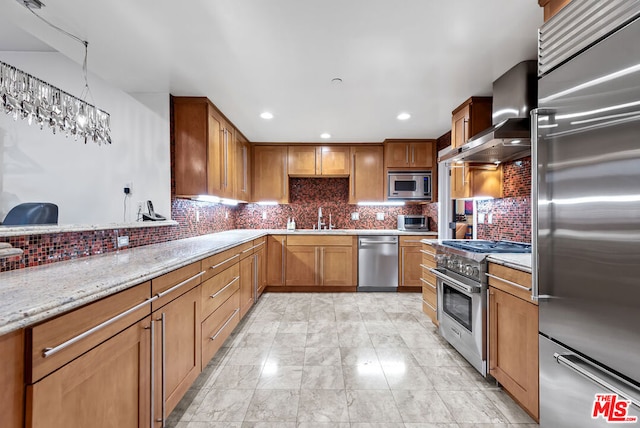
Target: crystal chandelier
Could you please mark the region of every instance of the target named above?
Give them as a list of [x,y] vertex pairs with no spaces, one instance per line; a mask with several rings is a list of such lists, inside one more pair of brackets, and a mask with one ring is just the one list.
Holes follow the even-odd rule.
[[86,101],[87,97],[93,98],[89,87],[87,73],[88,42],[52,24],[36,13],[34,9],[40,9],[45,5],[38,0],[16,0],[37,17],[50,26],[84,45],[84,53],[83,72],[85,84],[80,99],[15,67],[0,61],[0,103],[5,112],[13,116],[14,120],[20,118],[28,121],[29,125],[36,123],[42,129],[46,126],[50,128],[54,134],[58,131],[64,133],[67,137],[84,138],[85,144],[89,141],[111,144],[110,127],[110,114],[97,108]]

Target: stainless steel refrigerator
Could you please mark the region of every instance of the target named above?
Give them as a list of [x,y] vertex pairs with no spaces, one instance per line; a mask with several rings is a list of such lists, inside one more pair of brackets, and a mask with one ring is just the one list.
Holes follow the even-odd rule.
[[538,266],[534,280],[539,292],[540,422],[543,428],[603,427],[618,423],[640,426],[640,394],[640,1],[618,0],[614,2],[575,0],[564,11],[541,28],[539,59],[539,109],[533,112],[534,211],[534,261]]

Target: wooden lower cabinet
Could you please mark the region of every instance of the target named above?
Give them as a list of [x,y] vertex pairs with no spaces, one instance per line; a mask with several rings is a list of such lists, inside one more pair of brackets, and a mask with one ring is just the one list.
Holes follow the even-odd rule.
[[521,405],[529,414],[537,420],[539,416],[538,337],[538,306],[494,287],[489,287],[489,372]]
[[[256,300],[260,297],[264,291],[266,287],[267,255],[266,245],[266,241],[261,241],[264,243],[259,247],[257,247],[254,254],[255,272],[255,276],[254,280],[256,283],[255,289],[256,291]],[[254,245],[258,245],[256,241],[254,241]]]
[[334,247],[320,247],[320,285],[327,286],[352,286],[357,284],[353,277],[355,270],[353,263],[354,251],[353,247],[347,246],[338,246]]
[[317,285],[319,281],[317,269],[318,255],[317,247],[313,246],[299,245],[287,245],[286,252],[286,286],[296,286]]
[[201,371],[201,289],[196,287],[152,313],[152,318],[155,324],[154,349],[155,386],[154,395],[154,414],[155,426],[159,427],[190,387]]
[[24,404],[24,330],[20,330],[0,336],[0,386],[0,427],[13,428],[19,428],[23,427]]
[[437,281],[435,275],[429,270],[436,267],[436,250],[429,244],[423,243],[420,250],[421,256],[421,261],[419,264],[421,271],[420,281],[422,286],[422,302],[423,312],[429,316],[434,324],[437,326],[439,325],[437,314],[438,301],[437,294]]
[[239,293],[240,317],[244,317],[245,315],[254,304],[255,296],[254,271],[255,257],[252,255],[243,259],[239,263],[240,288]]
[[267,261],[266,272],[266,278],[267,286],[281,286],[285,285],[285,265],[286,235],[269,235],[267,238],[267,252],[266,257]]
[[355,286],[357,282],[357,237],[347,236],[321,236],[297,235],[288,237],[286,249],[285,276],[287,286]]
[[150,337],[151,318],[147,317],[131,326],[27,388],[26,426],[32,428],[112,428],[136,428],[150,425]]
[[398,291],[408,291],[412,290],[419,291],[422,284],[420,280],[422,272],[420,266],[422,258],[420,236],[400,236],[399,243],[398,279],[399,287]]
[[213,357],[240,321],[240,292],[236,291],[210,315],[202,322],[202,363],[204,367]]

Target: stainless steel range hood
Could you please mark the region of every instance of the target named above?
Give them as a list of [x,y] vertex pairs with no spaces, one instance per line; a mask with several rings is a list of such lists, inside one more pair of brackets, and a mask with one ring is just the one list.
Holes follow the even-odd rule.
[[493,163],[509,161],[530,155],[530,110],[536,107],[537,101],[537,61],[524,61],[513,67],[493,83],[493,126],[474,136],[462,146],[454,149],[441,157],[439,161],[449,163],[459,161],[483,163]]

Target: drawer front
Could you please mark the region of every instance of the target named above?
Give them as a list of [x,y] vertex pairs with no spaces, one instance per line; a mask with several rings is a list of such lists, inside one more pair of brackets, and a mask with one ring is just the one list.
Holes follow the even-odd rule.
[[175,270],[152,280],[151,283],[151,291],[153,296],[159,295],[160,297],[152,303],[152,310],[156,310],[201,283],[203,275],[200,262],[196,262]]
[[[235,247],[231,250],[230,249],[230,254],[231,255],[226,258],[233,256],[234,251],[240,254],[239,260],[240,259],[241,260],[252,255],[253,255],[254,251],[253,242],[251,241],[246,243],[245,243]],[[222,259],[225,260],[227,259]]]
[[207,280],[203,283],[201,288],[202,296],[202,318],[204,319],[209,315],[228,299],[232,294],[238,290],[240,285],[239,264],[235,264],[224,271]]
[[429,274],[425,274],[425,272],[423,269],[423,273],[421,278],[420,279],[421,284],[423,288],[427,288],[431,289],[435,294],[436,291],[436,284],[437,284],[435,275]]
[[355,237],[351,236],[335,236],[321,235],[291,235],[287,236],[287,245],[297,245],[304,246],[302,245],[319,246],[352,246]]
[[221,306],[202,322],[202,366],[206,365],[219,349],[240,321],[239,308],[240,301],[239,298],[239,292],[236,292],[225,301]]
[[[204,275],[203,280],[210,278],[226,269],[235,263],[239,262],[241,254],[239,250],[240,245],[233,248],[214,255],[207,258],[202,261],[202,270],[206,272]],[[245,253],[245,256],[253,254],[251,253]],[[253,245],[249,245],[244,251]],[[245,244],[252,244],[249,242]]]
[[[32,327],[27,330],[28,355],[27,370],[31,368],[27,383],[33,383],[57,369],[148,315],[151,311],[151,305],[142,303],[150,298],[150,282],[141,284]],[[125,313],[141,303],[141,307],[127,314]],[[44,350],[52,348],[48,355],[44,357]],[[80,336],[95,328],[97,329],[85,336]],[[68,342],[74,339],[79,339],[74,342]]]
[[399,245],[402,246],[417,246],[421,247],[423,244],[421,243],[421,239],[425,239],[423,237],[419,236],[399,236]]
[[511,268],[493,263],[489,263],[488,270],[489,275],[488,280],[489,285],[499,289],[516,297],[518,297],[532,303],[537,304],[537,301],[532,301],[531,296],[532,279],[530,273]]
[[267,243],[266,237],[261,237],[263,238],[259,238],[253,241],[253,245],[254,251],[255,252],[259,251],[263,249],[266,251],[266,247]]
[[428,286],[423,286],[422,289],[422,297],[423,301],[428,303],[430,305],[435,309],[437,309],[437,303],[436,292],[433,290]]
[[426,266],[429,268],[436,268],[437,266],[435,259],[428,255],[425,255],[423,252],[422,257],[422,265]]

